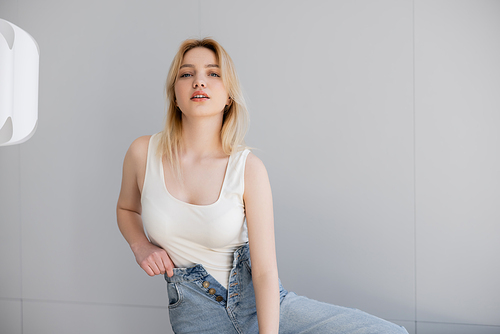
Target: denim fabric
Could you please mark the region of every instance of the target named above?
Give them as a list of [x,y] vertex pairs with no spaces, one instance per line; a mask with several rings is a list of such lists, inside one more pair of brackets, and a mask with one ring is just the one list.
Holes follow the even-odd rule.
[[[169,312],[172,328],[175,334],[194,333],[214,334],[229,333],[236,333],[245,334],[258,333],[258,327],[254,292],[251,274],[251,267],[248,243],[235,251],[233,264],[227,290],[216,280],[199,264],[189,268],[174,268],[174,276],[170,277],[165,276],[169,300]],[[316,333],[361,334],[403,334],[407,332],[404,328],[358,310],[342,307],[320,302],[297,295],[284,289],[280,283],[280,334]]]

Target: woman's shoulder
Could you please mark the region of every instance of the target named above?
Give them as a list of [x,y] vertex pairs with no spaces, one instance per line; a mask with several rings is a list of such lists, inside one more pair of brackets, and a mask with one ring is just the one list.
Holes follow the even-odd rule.
[[264,164],[260,158],[259,158],[254,154],[250,151],[246,159],[245,170],[245,178],[250,179],[260,178],[265,177],[267,178],[267,171]]
[[130,145],[126,155],[125,160],[132,164],[143,166],[147,160],[148,150],[150,139],[153,135],[145,135],[135,139]]
[[150,139],[153,135],[145,135],[135,139],[131,144],[129,148],[129,152],[134,156],[142,155],[147,154]]
[[267,190],[271,190],[270,189],[269,177],[265,166],[261,159],[252,153],[249,153],[247,158],[244,175],[244,195],[243,195],[245,203],[252,202],[257,198],[262,198],[266,197],[268,193]]

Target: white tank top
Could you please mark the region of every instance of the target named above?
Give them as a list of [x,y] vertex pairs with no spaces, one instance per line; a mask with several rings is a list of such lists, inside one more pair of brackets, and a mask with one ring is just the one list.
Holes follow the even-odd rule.
[[229,277],[233,262],[233,254],[236,249],[248,241],[248,237],[243,199],[244,185],[244,171],[246,159],[250,151],[247,149],[230,155],[219,198],[215,203],[208,205],[195,205],[184,202],[174,197],[168,192],[165,182],[162,160],[156,153],[157,148],[160,137],[158,133],[151,136],[148,148],[146,172],[141,198],[143,223],[151,242],[165,249],[177,268],[187,268],[197,264],[202,264],[207,271],[220,283],[227,288]]

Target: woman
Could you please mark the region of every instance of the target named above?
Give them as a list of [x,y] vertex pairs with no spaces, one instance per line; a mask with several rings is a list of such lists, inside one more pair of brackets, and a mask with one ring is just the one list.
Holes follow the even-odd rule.
[[[130,246],[140,267],[150,276],[164,274],[167,282],[170,319],[174,333],[407,333],[403,328],[357,310],[349,309],[314,301],[285,290],[279,283],[275,249],[272,197],[267,172],[262,162],[245,147],[244,138],[247,126],[247,111],[231,58],[217,42],[211,39],[183,41],[171,65],[166,84],[166,92],[169,105],[166,124],[163,131],[152,136],[142,136],[132,143],[124,159],[122,186],[117,206],[117,217],[120,230]],[[148,235],[144,234],[143,223]]]

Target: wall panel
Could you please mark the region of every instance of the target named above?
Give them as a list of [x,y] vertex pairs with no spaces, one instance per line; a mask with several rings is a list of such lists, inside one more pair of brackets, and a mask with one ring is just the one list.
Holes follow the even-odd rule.
[[417,325],[418,330],[418,334],[472,334],[470,333],[479,334],[496,334],[500,333],[500,327],[496,326],[472,325],[449,324],[443,323],[420,323],[420,321]]
[[30,299],[112,303],[165,306],[165,287],[161,277],[149,278],[136,264],[132,254],[117,228],[115,211],[120,185],[123,158],[130,143],[139,136],[162,130],[164,113],[163,87],[170,62],[180,42],[188,35],[198,33],[198,23],[188,24],[179,13],[193,10],[197,17],[198,1],[168,2],[127,2],[117,1],[63,2],[53,1],[24,1],[20,3],[20,19],[38,42],[41,50],[40,71],[40,120],[36,135],[24,145],[21,157],[23,229],[23,296]]
[[21,298],[21,235],[20,206],[21,196],[19,187],[20,181],[20,164],[19,159],[21,146],[7,146],[5,147],[0,147],[0,262],[1,266],[0,275],[0,298]]
[[29,301],[24,303],[23,322],[23,334],[46,334],[63,333],[86,334],[90,333],[95,334],[105,334],[116,333],[125,334],[148,333],[161,333],[172,334],[170,327],[167,308],[157,307],[141,307],[113,305],[107,305],[76,303],[57,303],[47,302]]
[[500,3],[495,1],[416,1],[416,45],[415,49],[416,83],[416,126],[417,270],[417,321],[500,325],[500,290],[497,285],[500,280],[500,268],[498,264],[500,225],[500,154],[500,112],[500,69],[498,62],[500,55]]
[[0,299],[0,333],[11,334],[22,334],[22,309],[20,300],[10,299]]

